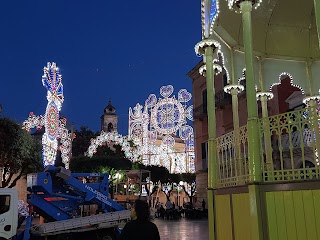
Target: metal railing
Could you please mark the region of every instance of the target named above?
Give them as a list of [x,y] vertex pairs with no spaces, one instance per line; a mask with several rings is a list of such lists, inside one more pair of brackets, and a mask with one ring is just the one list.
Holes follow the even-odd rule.
[[217,186],[220,187],[243,185],[249,181],[249,169],[248,160],[247,127],[246,125],[235,131],[230,132],[216,139],[217,143]]
[[318,179],[320,178],[318,152],[320,139],[316,137],[319,133],[319,120],[320,120],[315,108],[305,108],[299,110],[269,117],[261,120],[261,135],[265,143],[266,141],[270,142],[272,144],[262,144],[261,156],[263,169],[263,181],[269,182],[272,181],[290,181],[295,180]]
[[[319,126],[320,118],[315,108],[305,108],[299,110],[265,118],[260,120],[260,134],[261,138],[260,145],[262,173],[263,175],[262,181],[265,182],[302,180],[311,179],[320,179],[320,160],[318,154],[318,149],[320,149],[320,135]],[[248,139],[247,126],[245,125],[239,129],[228,133],[216,139],[217,145],[217,159],[216,163],[217,175],[217,187],[224,187],[242,185],[248,183],[250,179],[248,157]]]

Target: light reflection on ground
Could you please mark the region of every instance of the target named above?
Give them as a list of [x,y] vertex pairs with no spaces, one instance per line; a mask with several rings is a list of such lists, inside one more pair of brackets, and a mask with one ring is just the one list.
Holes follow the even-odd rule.
[[160,234],[161,240],[207,240],[209,235],[208,230],[208,223],[207,219],[201,220],[187,220],[183,218],[180,220],[169,220],[155,219],[154,222],[157,226],[159,230]]

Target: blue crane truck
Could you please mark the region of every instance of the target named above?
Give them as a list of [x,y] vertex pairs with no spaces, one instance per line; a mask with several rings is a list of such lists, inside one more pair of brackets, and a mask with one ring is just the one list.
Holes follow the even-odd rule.
[[[42,172],[27,175],[27,189],[29,193],[26,200],[33,210],[46,220],[43,224],[34,224],[31,215],[24,217],[26,222],[22,230],[18,229],[19,222],[18,215],[18,193],[16,189],[10,189],[4,188],[0,189],[0,239],[21,239],[25,240],[34,239],[89,239],[112,240],[116,239],[119,226],[123,226],[126,222],[130,220],[130,211],[125,209],[123,206],[109,198],[109,187],[108,174],[96,173],[72,173],[64,168],[60,167],[49,166]],[[89,216],[82,216],[81,211],[82,207],[95,205],[97,208],[96,214]]]

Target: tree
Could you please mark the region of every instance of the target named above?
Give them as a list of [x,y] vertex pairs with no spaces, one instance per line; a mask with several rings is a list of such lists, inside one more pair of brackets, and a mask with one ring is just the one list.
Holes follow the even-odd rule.
[[37,140],[33,139],[31,135],[24,130],[16,123],[12,120],[7,118],[0,118],[0,168],[2,169],[1,174],[1,187],[7,187],[9,188],[14,187],[19,179],[29,173],[38,171],[42,169],[41,152],[41,145]]
[[106,167],[117,170],[130,170],[132,166],[132,162],[129,160],[125,158],[120,158],[113,156],[93,156],[92,158],[80,156],[81,157],[73,157],[70,162],[70,170],[73,172],[89,172],[87,173],[96,172],[101,172]]
[[74,157],[83,156],[84,154],[88,149],[91,143],[91,139],[96,137],[100,133],[95,133],[87,127],[86,126],[82,126],[81,125],[80,130],[77,130],[74,132],[76,137],[75,138],[73,141],[72,146],[72,154]]
[[196,183],[194,180],[192,183],[184,182],[184,185],[183,183],[182,187],[184,191],[188,196],[190,200],[191,205],[193,202],[193,197],[195,196],[196,192]]
[[169,178],[169,173],[168,169],[162,166],[152,165],[143,165],[142,163],[134,162],[133,165],[132,169],[140,169],[149,170],[151,173],[151,180],[154,182],[167,182]]

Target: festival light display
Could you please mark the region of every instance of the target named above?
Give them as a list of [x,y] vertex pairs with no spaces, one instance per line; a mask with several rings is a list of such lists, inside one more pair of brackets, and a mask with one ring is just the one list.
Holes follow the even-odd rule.
[[104,145],[105,143],[110,144],[114,144],[119,145],[123,148],[120,150],[124,151],[126,157],[129,159],[134,162],[138,161],[139,155],[140,157],[139,149],[132,148],[130,145],[130,141],[131,139],[127,137],[124,137],[120,134],[116,132],[106,132],[102,131],[100,135],[97,137],[93,139],[91,139],[91,143],[86,153],[85,152],[85,156],[91,157],[97,152],[97,148]]
[[[174,90],[173,86],[169,85],[160,87],[160,93],[161,97],[157,99],[156,94],[150,94],[144,106],[137,104],[133,109],[129,107],[129,136],[138,147],[141,155],[142,163],[146,165],[160,165],[165,167],[172,173],[195,172],[194,159],[193,129],[186,120],[193,121],[193,107],[186,104],[191,100],[192,96],[185,88],[178,92],[178,98],[171,96]],[[182,151],[177,149],[177,143],[175,139],[180,139],[185,146]]]
[[[194,141],[193,128],[187,124],[187,120],[193,121],[193,107],[186,104],[191,100],[192,96],[187,90],[183,89],[178,92],[178,98],[170,97],[174,91],[173,86],[169,85],[161,87],[160,93],[163,98],[157,98],[155,94],[150,94],[143,107],[138,103],[133,109],[129,107],[129,132],[128,136],[124,137],[120,134],[116,132],[102,132],[98,137],[91,139],[91,143],[85,155],[91,157],[96,153],[98,147],[106,144],[116,144],[121,146],[127,158],[134,162],[140,161],[146,165],[160,165],[165,167],[172,173],[196,172],[194,162],[195,158],[194,149]],[[176,144],[184,145],[183,149],[178,150]],[[178,143],[174,139],[180,139]],[[131,147],[130,141],[133,143]],[[156,143],[160,141],[160,145]]]
[[[62,104],[64,100],[63,92],[62,77],[56,64],[54,63],[48,63],[46,68],[44,66],[44,74],[42,77],[42,82],[43,86],[47,89],[47,100],[48,102],[46,110],[45,115],[36,116],[31,112],[27,120],[23,122],[23,128],[28,131],[35,127],[38,129],[45,127],[45,132],[42,138],[43,154],[42,152],[44,166],[53,165],[55,161],[58,148],[60,149],[61,153],[62,161],[67,169],[69,166],[69,160],[71,149],[71,145],[73,136],[69,132],[66,127],[67,118],[59,117],[59,112],[61,109]],[[60,146],[58,146],[58,139],[60,139]]]
[[[72,140],[74,137],[68,130],[66,127],[67,119],[63,117],[60,116],[59,122],[59,126],[58,131],[57,140],[60,140],[60,144],[57,148],[61,151],[61,155],[62,161],[67,169],[69,168],[69,163],[72,144]],[[31,129],[35,128],[38,130],[42,129],[45,125],[45,120],[44,116],[41,115],[37,116],[32,112],[30,112],[28,119],[23,122],[21,127],[29,132],[30,132]]]

